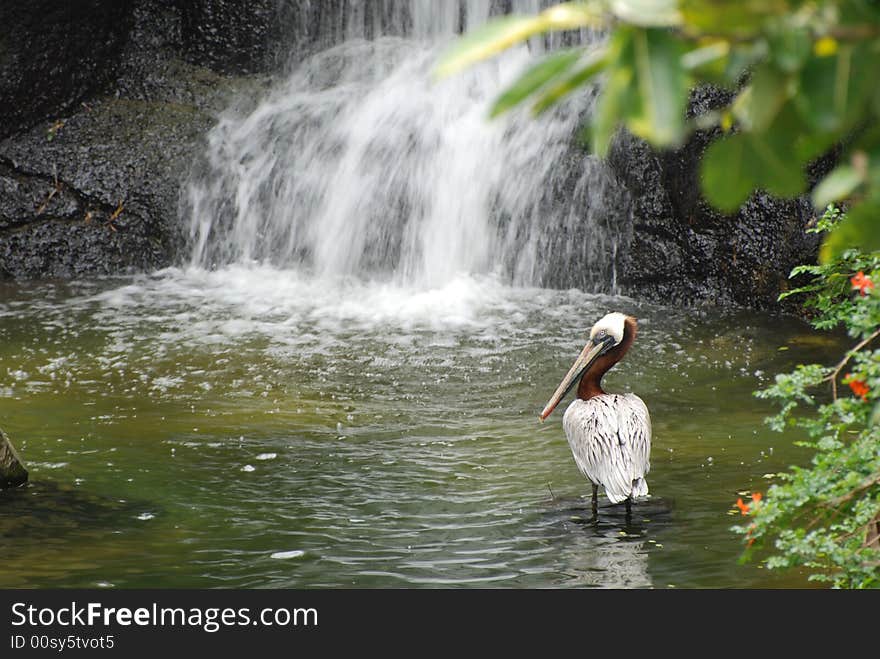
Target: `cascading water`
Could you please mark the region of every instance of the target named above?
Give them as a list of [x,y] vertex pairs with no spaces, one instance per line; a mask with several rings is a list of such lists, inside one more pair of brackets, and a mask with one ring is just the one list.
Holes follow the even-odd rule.
[[[487,115],[492,99],[528,65],[537,46],[519,49],[449,80],[434,82],[431,75],[438,55],[458,31],[483,23],[495,9],[489,0],[461,2],[397,1],[366,12],[364,3],[344,3],[329,31],[343,40],[306,58],[246,116],[227,116],[211,131],[205,161],[194,175],[184,198],[185,213],[191,218],[192,264],[199,267],[258,262],[324,277],[352,275],[425,287],[442,286],[460,275],[496,274],[517,285],[570,286],[606,292],[614,290],[614,258],[627,224],[624,197],[602,165],[577,147],[577,130],[591,100],[588,91],[538,121],[520,114],[489,122]],[[513,11],[536,12],[539,0],[515,0]]]

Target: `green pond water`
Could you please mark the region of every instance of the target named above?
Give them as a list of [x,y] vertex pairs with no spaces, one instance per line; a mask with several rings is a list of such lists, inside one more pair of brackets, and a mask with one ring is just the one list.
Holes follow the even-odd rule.
[[[490,278],[461,278],[438,290],[413,290],[382,283],[316,281],[271,267],[235,267],[213,272],[171,269],[149,276],[88,282],[0,285],[0,420],[31,472],[28,486],[0,492],[0,587],[232,588],[437,587],[803,587],[806,576],[737,564],[741,540],[728,529],[743,519],[731,509],[740,491],[765,491],[775,472],[808,461],[809,453],[761,424],[773,408],[750,393],[802,360],[833,362],[838,343],[819,337],[797,319],[745,312],[684,310],[571,291],[508,288]],[[560,425],[565,404],[541,426],[538,413],[581,348],[588,326],[610,309],[638,315],[642,331],[631,353],[606,379],[607,390],[637,392],[647,403],[655,426],[649,499],[637,503],[629,520],[620,507],[601,501],[598,519],[591,518],[588,484],[576,469]]]

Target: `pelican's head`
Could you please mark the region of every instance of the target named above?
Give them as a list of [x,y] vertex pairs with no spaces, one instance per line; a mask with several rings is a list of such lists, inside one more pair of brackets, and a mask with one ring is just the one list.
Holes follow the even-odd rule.
[[614,349],[623,343],[628,320],[631,325],[633,334],[635,330],[635,319],[619,312],[613,312],[606,315],[593,325],[589,333],[589,338],[586,345],[539,416],[539,421],[546,419],[579,379],[593,364],[598,358]]
[[613,312],[606,315],[594,324],[589,333],[589,341],[595,344],[609,340],[611,341],[609,349],[621,343],[623,340],[627,316],[619,312]]

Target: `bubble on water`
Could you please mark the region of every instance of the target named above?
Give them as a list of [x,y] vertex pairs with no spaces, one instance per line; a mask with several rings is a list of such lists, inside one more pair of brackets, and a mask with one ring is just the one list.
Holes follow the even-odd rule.
[[262,453],[256,456],[257,461],[258,460],[272,460],[276,458],[278,454],[274,453]]
[[145,512],[137,516],[137,519],[144,521],[150,520],[154,518],[156,516],[152,513],[148,512]]
[[182,385],[184,381],[182,377],[176,376],[162,376],[154,378],[151,388],[151,390],[162,394],[166,393],[171,389],[177,389]]
[[44,462],[46,463],[38,462],[33,462],[31,466],[47,469],[61,469],[67,467],[69,463],[65,462]]
[[284,560],[297,558],[301,557],[305,555],[305,551],[301,550],[292,550],[288,551],[276,552],[270,555],[270,558]]

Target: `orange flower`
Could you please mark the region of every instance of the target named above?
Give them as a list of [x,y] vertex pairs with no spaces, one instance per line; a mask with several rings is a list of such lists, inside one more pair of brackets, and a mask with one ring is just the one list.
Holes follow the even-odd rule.
[[762,497],[762,495],[760,492],[756,492],[751,495],[752,501],[756,503],[761,501]]
[[755,522],[749,526],[746,537],[748,538],[747,547],[751,547],[755,541],[755,537],[752,537],[752,533],[756,528]]
[[869,290],[873,289],[874,285],[871,279],[865,275],[863,271],[859,271],[856,275],[851,278],[852,289],[860,291],[861,295],[867,295]]
[[742,515],[747,515],[750,509],[749,505],[743,502],[742,498],[738,498],[736,505],[740,510]]
[[[870,391],[870,390],[865,381],[859,380],[850,380],[848,384],[855,395],[861,398],[865,402],[867,399],[867,395]],[[851,377],[851,374],[847,374],[847,378]]]

